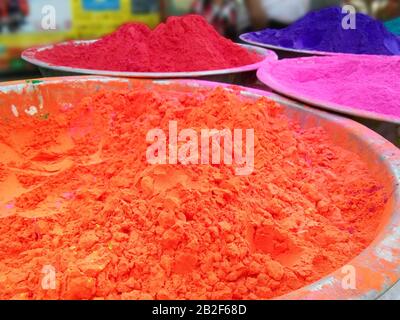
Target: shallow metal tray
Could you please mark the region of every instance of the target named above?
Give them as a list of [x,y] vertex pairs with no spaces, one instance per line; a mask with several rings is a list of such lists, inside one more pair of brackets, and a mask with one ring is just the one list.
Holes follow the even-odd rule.
[[[351,120],[314,109],[264,91],[236,86],[241,95],[254,99],[265,96],[275,100],[283,105],[285,114],[290,118],[298,122],[302,128],[309,128],[319,126],[324,128],[336,144],[359,155],[368,166],[371,171],[378,173],[383,180],[387,189],[392,191],[384,212],[382,221],[376,238],[370,246],[348,263],[356,269],[359,281],[355,290],[347,290],[342,287],[343,272],[338,270],[315,283],[281,297],[279,299],[377,299],[389,290],[400,277],[400,150],[380,136],[367,128]],[[44,109],[49,100],[55,99],[61,104],[75,104],[84,97],[101,89],[113,90],[128,89],[138,85],[153,86],[163,86],[169,90],[189,92],[199,88],[214,88],[218,86],[223,86],[228,90],[232,90],[230,86],[218,83],[190,80],[170,80],[158,81],[96,77],[86,77],[50,78],[42,80],[20,81],[5,83],[0,86],[0,122],[4,119],[16,119],[12,112],[12,105],[18,108],[24,108],[32,101],[39,101]]]

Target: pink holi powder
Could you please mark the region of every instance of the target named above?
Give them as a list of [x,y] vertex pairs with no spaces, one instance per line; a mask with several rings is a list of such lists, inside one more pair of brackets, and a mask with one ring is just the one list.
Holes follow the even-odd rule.
[[269,67],[270,78],[288,93],[295,94],[304,98],[337,104],[345,107],[377,113],[396,118],[400,118],[400,57],[366,56],[343,55],[328,57],[313,57],[294,59],[286,59],[272,63]]

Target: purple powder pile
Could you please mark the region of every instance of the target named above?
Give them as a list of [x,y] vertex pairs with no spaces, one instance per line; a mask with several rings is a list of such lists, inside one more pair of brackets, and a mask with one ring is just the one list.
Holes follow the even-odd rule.
[[341,7],[332,7],[323,10],[312,12],[288,27],[280,30],[274,29],[268,29],[247,34],[244,39],[291,49],[341,53],[385,55],[400,55],[400,38],[389,32],[381,22],[370,17],[364,14],[356,13],[356,29],[344,29],[342,26],[342,21],[346,14],[343,15]]

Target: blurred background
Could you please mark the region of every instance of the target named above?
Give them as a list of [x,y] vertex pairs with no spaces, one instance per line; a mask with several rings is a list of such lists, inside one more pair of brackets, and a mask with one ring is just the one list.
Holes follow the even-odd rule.
[[400,16],[400,0],[349,0],[345,1],[337,0],[0,0],[0,81],[39,76],[38,71],[25,63],[19,58],[22,51],[29,47],[74,39],[94,39],[113,31],[124,22],[140,21],[152,27],[165,20],[168,16],[195,13],[203,15],[221,34],[234,40],[243,32],[269,27],[280,28],[285,27],[303,16],[309,11],[325,7],[346,4],[352,4],[360,11],[368,14],[384,21],[390,20]]

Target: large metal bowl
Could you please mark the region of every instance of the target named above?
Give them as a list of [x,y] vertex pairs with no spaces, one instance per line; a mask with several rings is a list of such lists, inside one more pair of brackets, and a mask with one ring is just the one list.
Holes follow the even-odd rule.
[[[290,60],[282,60],[271,63],[266,63],[258,69],[257,76],[259,80],[270,88],[277,92],[290,98],[304,102],[304,103],[334,112],[340,113],[364,119],[368,119],[396,124],[396,125],[400,125],[400,117],[388,115],[356,108],[350,105],[339,104],[315,97],[309,94],[305,93],[298,89],[294,89],[288,86],[284,82],[285,78],[279,78],[274,75],[273,69],[274,65],[284,63]],[[285,71],[289,68],[283,68]],[[361,54],[359,58],[363,57]]]
[[[250,33],[245,33],[239,36],[240,40],[251,45],[269,49],[275,51],[280,59],[291,58],[295,58],[315,56],[330,56],[351,55],[358,55],[360,54],[352,53],[333,52],[313,50],[303,49],[297,49],[278,46],[258,41],[252,39],[251,36],[254,32],[248,32]],[[400,40],[400,37],[397,38]]]
[[249,33],[246,33],[239,36],[241,40],[249,44],[260,47],[269,49],[275,51],[280,59],[291,58],[305,57],[314,56],[339,55],[342,53],[328,52],[309,50],[304,50],[288,48],[269,44],[254,40],[251,37],[252,32]]
[[[181,78],[190,78],[213,81],[220,81],[228,83],[251,84],[257,81],[255,71],[267,60],[277,60],[278,58],[275,52],[273,51],[250,45],[238,44],[249,51],[259,55],[264,58],[256,63],[239,67],[218,70],[187,72],[128,72],[118,71],[96,70],[71,67],[51,64],[36,58],[36,53],[53,47],[53,45],[36,47],[30,48],[24,51],[21,56],[25,61],[37,66],[44,77],[66,76],[87,75],[98,75],[115,77],[134,78],[162,79]],[[86,44],[95,42],[97,40],[90,40],[86,41],[74,41],[75,44]]]
[[[357,288],[353,290],[344,288],[342,282],[344,275],[341,269],[336,271],[317,282],[281,297],[281,299],[377,299],[387,292],[400,279],[400,150],[380,136],[367,128],[353,121],[299,104],[264,91],[241,87],[237,87],[242,95],[254,99],[264,96],[276,100],[283,105],[285,114],[290,118],[298,122],[302,128],[309,128],[322,125],[336,144],[350,151],[357,153],[368,166],[371,172],[377,172],[385,183],[385,189],[392,191],[385,208],[381,224],[376,238],[371,245],[355,258],[347,263],[355,268],[357,279]],[[5,83],[0,86],[0,119],[9,121],[16,118],[13,114],[13,108],[25,108],[35,102],[40,103],[40,107],[46,110],[49,101],[56,102],[61,105],[70,104],[74,105],[84,97],[94,93],[101,89],[113,90],[128,89],[140,84],[142,86],[163,86],[168,90],[191,92],[196,88],[212,88],[223,85],[227,90],[233,90],[229,86],[209,82],[189,80],[174,80],[155,81],[131,79],[123,79],[99,77],[68,77],[29,81],[21,81]]]

